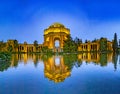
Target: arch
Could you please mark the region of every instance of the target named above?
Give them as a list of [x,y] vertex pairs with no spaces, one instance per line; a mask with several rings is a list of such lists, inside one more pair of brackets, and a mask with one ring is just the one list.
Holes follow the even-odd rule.
[[59,40],[55,40],[54,43],[55,48],[56,47],[60,47],[60,41]]
[[54,47],[58,47],[56,48],[60,47],[60,38],[59,37],[55,37],[54,40]]
[[[53,24],[46,29],[44,31],[44,41],[43,46],[47,46],[48,48],[53,50],[55,52],[61,52],[63,48],[64,40],[66,40],[68,35],[70,35],[70,31],[67,27],[66,29],[65,26],[59,23],[55,23]],[[58,46],[60,47],[57,47]]]
[[60,66],[60,57],[55,57],[55,64],[56,66]]

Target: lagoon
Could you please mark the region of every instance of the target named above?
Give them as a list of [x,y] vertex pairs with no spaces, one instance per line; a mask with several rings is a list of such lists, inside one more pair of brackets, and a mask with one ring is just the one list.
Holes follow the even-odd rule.
[[0,94],[120,94],[120,55],[115,54],[111,53],[107,54],[93,53],[84,53],[80,54],[75,54],[51,55],[31,54],[13,54],[12,56],[12,60],[9,62],[0,62]]

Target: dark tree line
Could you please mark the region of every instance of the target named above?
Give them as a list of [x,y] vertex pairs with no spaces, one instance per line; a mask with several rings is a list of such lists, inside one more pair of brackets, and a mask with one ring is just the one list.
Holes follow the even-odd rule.
[[[79,47],[82,42],[82,39],[77,38],[77,36],[73,41],[73,39],[69,34],[67,37],[67,40],[64,41],[64,44],[63,51],[68,53],[71,52],[77,52],[78,50],[78,45]],[[108,51],[107,46],[108,46],[107,42],[108,42],[107,38],[105,38],[101,37],[99,42],[100,46],[100,47],[99,51],[102,52],[107,52]],[[118,52],[118,48],[119,48],[117,39],[117,35],[115,32],[112,46],[113,52]],[[85,39],[85,43],[88,43],[90,41],[86,40]],[[95,42],[98,40],[96,39],[95,39],[91,42]],[[120,46],[120,43],[119,44]]]
[[73,39],[69,34],[67,37],[67,40],[64,41],[63,51],[68,53],[71,52],[77,52],[78,51],[78,47],[82,42],[82,40],[76,37],[73,41]]
[[117,34],[115,32],[113,42],[113,50],[114,52],[118,52],[118,43],[117,38]]

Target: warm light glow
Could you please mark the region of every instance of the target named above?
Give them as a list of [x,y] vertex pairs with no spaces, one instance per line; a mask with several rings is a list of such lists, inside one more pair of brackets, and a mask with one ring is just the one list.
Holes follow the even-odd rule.
[[52,33],[61,32],[68,34],[70,34],[69,29],[65,28],[65,26],[59,23],[56,23],[52,24],[52,25],[48,27],[49,28],[44,30],[44,35],[54,32]]

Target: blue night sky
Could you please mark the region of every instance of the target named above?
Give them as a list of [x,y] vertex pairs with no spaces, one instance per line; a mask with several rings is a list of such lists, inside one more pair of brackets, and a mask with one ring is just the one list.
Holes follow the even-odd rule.
[[63,24],[68,28],[71,30],[71,35],[73,38],[78,37],[84,40],[86,39],[91,40],[95,39],[96,38],[105,37],[109,39],[110,40],[114,39],[113,38],[114,33],[116,32],[118,36],[119,39],[120,37],[120,1],[118,0],[0,0],[0,40],[2,40],[6,41],[9,39],[17,39],[22,44],[25,40],[29,43],[33,43],[34,40],[36,40],[40,43],[43,43],[43,33],[45,28],[46,28],[55,22],[59,22]]

